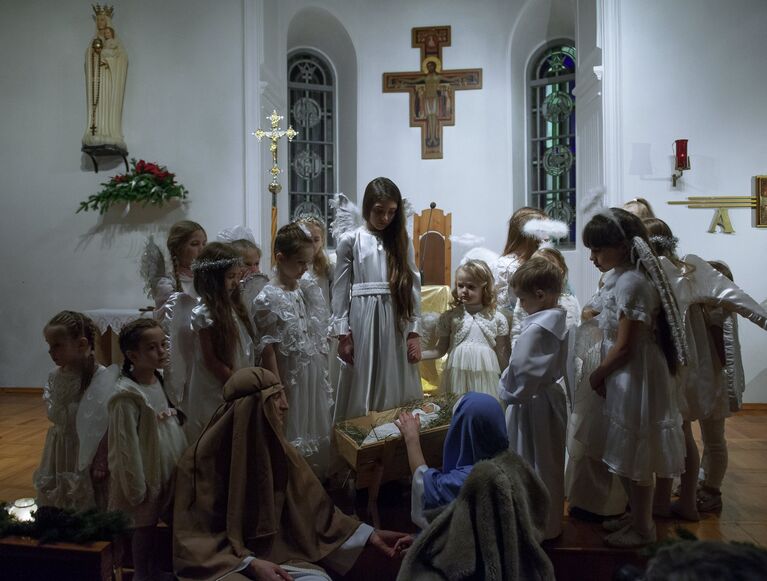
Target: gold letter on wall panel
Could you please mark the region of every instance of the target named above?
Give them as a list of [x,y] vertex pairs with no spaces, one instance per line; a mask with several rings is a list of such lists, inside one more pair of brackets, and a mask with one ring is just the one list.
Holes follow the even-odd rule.
[[732,234],[734,232],[728,212],[728,208],[716,208],[716,210],[708,230],[709,233],[715,233],[718,225],[723,233]]

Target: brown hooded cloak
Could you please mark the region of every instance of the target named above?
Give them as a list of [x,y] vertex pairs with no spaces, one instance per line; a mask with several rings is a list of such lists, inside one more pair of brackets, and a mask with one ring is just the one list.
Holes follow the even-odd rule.
[[266,406],[268,398],[283,389],[271,372],[260,368],[246,368],[236,372],[223,387],[224,403],[216,412],[197,442],[188,449],[178,464],[174,517],[174,567],[180,580],[215,579],[236,568],[249,555],[279,564],[303,565],[316,563],[338,548],[355,532],[361,523],[338,510],[304,459],[286,440],[271,404]]

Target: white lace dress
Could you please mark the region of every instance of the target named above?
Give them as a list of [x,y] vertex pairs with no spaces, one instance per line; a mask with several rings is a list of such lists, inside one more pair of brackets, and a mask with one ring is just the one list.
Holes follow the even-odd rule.
[[363,226],[342,235],[337,246],[337,263],[332,291],[332,316],[330,330],[332,336],[352,335],[354,346],[354,365],[342,367],[336,398],[334,422],[365,415],[372,411],[381,411],[394,408],[406,402],[423,397],[418,365],[409,363],[407,357],[407,337],[410,332],[420,335],[420,279],[415,263],[412,244],[408,244],[408,266],[413,274],[412,292],[415,308],[414,317],[399,329],[388,283],[387,255],[380,238]]
[[[214,325],[207,305],[201,303],[192,309],[191,322],[191,328],[195,335],[194,340],[194,355],[189,382],[188,399],[182,404],[182,408],[187,417],[184,429],[190,442],[195,442],[217,408],[223,403],[222,384],[205,365],[199,338],[199,332]],[[244,325],[233,310],[232,314],[238,330],[238,342],[235,351],[232,372],[255,365],[255,350],[253,342]]]
[[[76,424],[77,413],[82,394],[81,389],[81,378],[79,374],[66,372],[59,368],[50,373],[43,394],[48,416],[53,425],[48,429],[40,464],[33,477],[33,481],[37,494],[37,505],[79,510],[93,507],[95,503],[94,494],[89,472],[89,466],[79,470],[79,441]],[[100,365],[96,373],[105,369]]]
[[685,450],[681,416],[678,407],[676,390],[663,353],[655,338],[655,327],[661,307],[658,293],[642,271],[632,268],[616,268],[605,276],[604,285],[589,305],[600,313],[596,318],[603,334],[602,359],[615,344],[620,315],[642,323],[626,364],[606,378],[606,398],[603,406],[604,424],[594,423],[587,435],[576,433],[575,437],[585,443],[588,455],[601,458],[612,472],[644,484],[652,483],[654,475],[671,478],[680,475],[684,468]]
[[514,254],[510,254],[499,257],[495,264],[490,266],[494,275],[497,297],[497,303],[499,307],[513,311],[516,301],[516,297],[510,285],[512,276],[523,262]]
[[[320,289],[312,280],[301,279],[296,290],[286,290],[272,283],[267,284],[254,301],[254,313],[257,332],[260,337],[259,352],[268,344],[273,344],[281,380],[285,386],[289,407],[286,424],[287,439],[305,456],[312,456],[326,451],[329,446],[333,392],[328,380],[328,343],[327,338],[328,310]],[[312,459],[309,464],[317,464],[320,459]]]
[[474,313],[469,312],[464,306],[460,305],[441,315],[437,327],[438,337],[450,337],[449,355],[442,374],[440,387],[443,391],[460,394],[470,391],[485,393],[498,398],[498,383],[501,375],[501,371],[496,350],[496,337],[508,334],[509,330],[506,318],[495,310],[483,309]]

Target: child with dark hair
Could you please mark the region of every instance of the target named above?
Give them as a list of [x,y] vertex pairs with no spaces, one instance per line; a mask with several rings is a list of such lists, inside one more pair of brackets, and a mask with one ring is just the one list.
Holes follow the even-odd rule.
[[167,364],[166,336],[159,323],[153,319],[141,318],[128,324],[120,331],[119,344],[124,357],[122,375],[118,380],[115,393],[109,402],[109,459],[110,481],[109,508],[126,512],[133,520],[132,552],[135,569],[134,578],[138,581],[173,579],[172,574],[161,572],[157,557],[156,523],[169,507],[172,499],[172,484],[176,463],[188,445],[180,421],[180,417],[170,403],[164,390],[162,378],[158,371]]
[[191,375],[189,382],[188,399],[182,406],[189,419],[185,427],[189,441],[195,441],[215,410],[223,401],[221,388],[235,370],[254,365],[255,359],[254,347],[255,339],[253,327],[248,313],[240,297],[240,280],[243,261],[238,252],[228,244],[214,242],[206,245],[193,265],[195,290],[200,297],[200,302],[191,312],[191,326],[196,336]]
[[348,365],[341,372],[335,410],[335,421],[365,415],[369,412],[391,409],[407,401],[421,398],[423,394],[417,364],[421,360],[420,341],[420,278],[415,265],[413,248],[406,229],[406,215],[402,196],[397,186],[388,178],[379,177],[369,183],[365,191],[362,210],[363,225],[341,235],[337,248],[337,263],[332,292],[331,335],[339,338],[338,356]]
[[272,350],[263,357],[263,365],[283,381],[290,407],[286,421],[287,440],[301,452],[319,476],[323,476],[327,467],[331,426],[331,407],[333,403],[333,393],[328,380],[328,342],[327,338],[328,310],[320,288],[314,281],[303,277],[312,263],[314,251],[310,232],[304,224],[292,223],[281,227],[275,238],[274,247],[275,275],[254,300],[253,308],[255,324],[260,338],[259,348]]
[[678,363],[686,364],[688,356],[682,321],[668,283],[657,257],[650,248],[647,233],[639,218],[622,209],[613,208],[597,214],[586,224],[583,233],[583,244],[590,249],[592,262],[605,276],[603,286],[587,307],[586,317],[597,316],[602,336],[600,363],[589,375],[590,388],[605,400],[599,412],[605,423],[594,417],[586,434],[576,434],[590,456],[601,459],[611,472],[618,475],[629,495],[631,518],[609,522],[608,526],[615,531],[605,539],[610,546],[633,547],[655,542],[656,532],[652,516],[654,483],[680,475],[684,469],[685,452],[681,418],[671,375]]

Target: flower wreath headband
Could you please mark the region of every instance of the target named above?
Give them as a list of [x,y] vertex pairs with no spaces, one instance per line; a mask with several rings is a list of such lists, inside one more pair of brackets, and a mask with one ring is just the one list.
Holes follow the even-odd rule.
[[225,270],[233,266],[244,266],[244,261],[240,256],[235,258],[231,258],[214,260],[197,260],[193,261],[191,268],[193,272],[219,270]]
[[651,243],[656,247],[663,250],[664,252],[668,252],[675,253],[679,240],[677,237],[674,236],[654,235],[649,238]]

